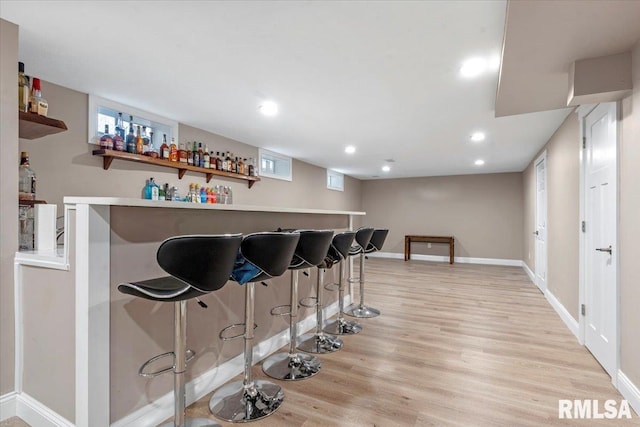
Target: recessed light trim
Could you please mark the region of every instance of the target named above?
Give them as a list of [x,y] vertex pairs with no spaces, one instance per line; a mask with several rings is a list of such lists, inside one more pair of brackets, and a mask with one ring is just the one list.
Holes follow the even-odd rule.
[[261,104],[260,104],[258,108],[261,113],[266,116],[274,116],[278,114],[278,106],[275,102],[271,101],[265,101]]
[[382,171],[385,172],[389,172],[391,169],[389,165],[385,165],[383,166],[382,167]]
[[485,133],[481,132],[478,131],[473,133],[470,138],[472,142],[480,142],[484,140],[485,140],[486,136]]
[[479,159],[474,162],[474,164],[477,166],[481,166],[485,164],[485,161],[481,159]]
[[487,67],[487,63],[485,59],[479,57],[475,57],[464,61],[462,66],[460,70],[460,74],[464,77],[469,78],[475,77],[481,74],[485,71]]
[[345,147],[345,153],[350,154],[351,154],[355,153],[356,149],[356,147],[352,145],[348,145],[350,146]]

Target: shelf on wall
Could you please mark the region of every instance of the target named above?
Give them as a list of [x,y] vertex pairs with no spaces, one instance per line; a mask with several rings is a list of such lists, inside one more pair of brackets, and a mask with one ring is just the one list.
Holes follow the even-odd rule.
[[63,121],[43,116],[33,113],[19,111],[19,138],[31,140],[66,131],[68,129],[66,125]]
[[251,188],[255,182],[260,181],[260,178],[255,176],[248,176],[222,171],[187,165],[162,159],[154,158],[148,156],[126,152],[104,149],[93,150],[93,155],[99,156],[103,157],[103,169],[108,170],[113,160],[117,159],[136,162],[177,169],[179,179],[181,179],[187,171],[191,171],[205,174],[207,184],[213,176],[218,176],[247,181],[248,188]]

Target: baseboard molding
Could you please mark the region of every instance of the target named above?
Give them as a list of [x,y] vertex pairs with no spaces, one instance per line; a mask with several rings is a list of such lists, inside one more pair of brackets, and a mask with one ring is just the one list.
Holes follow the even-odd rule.
[[536,284],[535,275],[534,273],[523,260],[522,262],[522,267],[525,272],[526,273],[533,284]]
[[547,289],[544,293],[547,300],[554,309],[561,319],[576,338],[579,339],[579,326],[578,321],[574,319],[571,315],[555,296]]
[[[204,373],[186,384],[186,402],[188,406],[226,383],[237,375],[243,372],[244,366],[244,358],[241,354]],[[144,425],[156,425],[173,416],[173,390],[158,399],[111,424],[111,427],[132,427]],[[256,364],[281,348],[289,342],[289,330],[285,330],[258,344],[253,349],[253,359]],[[315,328],[316,316],[314,313],[298,323],[299,335]],[[338,301],[325,308],[325,318],[328,318],[338,312]],[[349,294],[345,298],[345,307],[350,300]]]
[[[457,263],[482,264],[487,265],[512,266],[520,267],[524,263],[520,260],[486,258],[464,257],[454,257],[454,262]],[[449,262],[449,257],[447,256],[412,254],[410,259],[413,260],[440,262]],[[376,252],[367,254],[368,257],[377,258],[404,259],[404,254],[400,253],[382,252]]]
[[636,416],[640,416],[640,390],[622,371],[618,370],[617,377],[617,387],[620,392],[624,398],[628,401],[630,405],[635,412]]
[[60,415],[26,393],[11,392],[0,397],[0,422],[15,416],[16,416],[28,424],[33,427],[73,427],[75,424]]
[[16,416],[16,405],[17,393],[14,391],[0,396],[0,422],[12,417]]

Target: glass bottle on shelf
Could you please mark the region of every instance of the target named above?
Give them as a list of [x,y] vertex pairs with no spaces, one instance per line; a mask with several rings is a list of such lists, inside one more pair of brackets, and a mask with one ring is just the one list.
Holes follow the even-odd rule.
[[19,111],[26,112],[28,111],[29,101],[29,81],[24,73],[25,67],[23,62],[19,62],[18,83],[18,105]]
[[200,161],[199,154],[197,148],[197,144],[195,140],[193,143],[192,156],[192,164],[195,166],[199,166],[199,159]]
[[[172,138],[170,147],[169,152],[169,160],[173,162],[177,162],[179,160],[178,153],[178,149],[175,143],[175,139],[173,138]],[[164,138],[166,141],[166,134],[164,134]]]
[[[125,137],[125,131],[121,112],[119,112],[116,120],[115,133],[119,135],[122,140],[124,141]],[[120,150],[123,151],[125,150]]]
[[194,162],[194,165],[200,167],[204,167],[204,154],[201,141],[198,144],[197,154],[198,152],[198,162]]
[[170,148],[167,142],[166,138],[166,134],[163,134],[163,142],[160,148],[160,158],[165,160],[169,160],[170,154]]
[[29,157],[29,153],[24,150],[21,154],[21,159],[19,169],[19,199],[33,201],[36,197],[36,173],[30,168]]
[[178,152],[179,162],[184,164],[188,164],[188,156],[189,158],[187,151],[186,152],[184,143],[180,143]]
[[249,159],[248,171],[248,175],[251,176],[255,176],[255,169],[254,160],[251,156]]
[[144,144],[141,133],[141,126],[139,125],[137,126],[136,143],[136,153],[139,154],[143,154],[144,150]]
[[220,154],[220,152],[216,152],[216,159],[215,157],[216,169],[219,170],[223,170],[222,161]]
[[203,167],[207,169],[210,169],[211,164],[210,163],[210,155],[208,151],[208,147],[205,146],[204,150],[203,151]]
[[[145,146],[149,146],[150,144],[150,139],[147,135],[147,128],[148,127],[144,126],[142,128],[142,133],[143,143]],[[149,149],[148,151],[154,151],[150,149]]]
[[29,98],[29,111],[43,116],[47,116],[48,108],[48,104],[46,100],[42,97],[41,86],[41,82],[39,78],[33,78],[31,94]]
[[249,167],[248,162],[246,158],[244,158],[243,161],[243,175],[248,176],[249,174]]
[[103,149],[113,150],[114,146],[114,144],[113,139],[109,133],[109,125],[105,123],[105,127],[104,134],[101,136],[100,141],[100,147]]
[[18,195],[19,197],[19,250],[32,250],[34,247],[34,210],[33,203],[36,198],[36,173],[30,168],[29,159],[29,155],[26,151],[21,153],[21,159],[19,169]]
[[130,116],[129,126],[129,130],[126,139],[126,146],[127,152],[132,153],[136,153],[136,138],[134,134],[133,116]]

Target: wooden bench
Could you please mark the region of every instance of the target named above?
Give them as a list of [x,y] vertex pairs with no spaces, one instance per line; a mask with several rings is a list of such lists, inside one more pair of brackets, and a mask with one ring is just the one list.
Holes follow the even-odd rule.
[[435,236],[413,235],[405,235],[404,260],[407,261],[410,259],[411,251],[411,243],[414,242],[440,243],[444,243],[449,244],[449,263],[452,264],[454,263],[454,236]]

